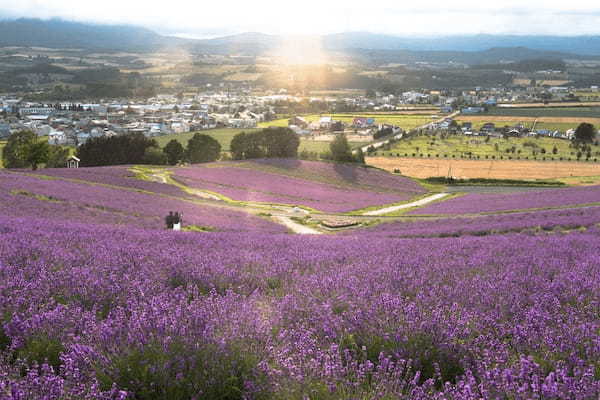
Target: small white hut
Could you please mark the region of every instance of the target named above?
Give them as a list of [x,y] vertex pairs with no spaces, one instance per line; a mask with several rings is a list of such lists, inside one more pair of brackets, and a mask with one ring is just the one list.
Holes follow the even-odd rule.
[[73,155],[71,155],[71,156],[67,158],[66,165],[67,168],[79,168],[79,165],[80,159]]

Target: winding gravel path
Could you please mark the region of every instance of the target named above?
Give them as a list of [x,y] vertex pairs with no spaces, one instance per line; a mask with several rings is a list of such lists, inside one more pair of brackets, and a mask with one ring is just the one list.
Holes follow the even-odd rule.
[[365,216],[378,216],[383,215],[400,210],[420,206],[422,206],[445,197],[449,195],[449,193],[438,193],[427,197],[410,203],[394,206],[367,212],[362,214]]
[[298,223],[292,220],[291,218],[283,216],[275,216],[275,219],[297,234],[322,234],[322,233],[314,229],[304,225]]

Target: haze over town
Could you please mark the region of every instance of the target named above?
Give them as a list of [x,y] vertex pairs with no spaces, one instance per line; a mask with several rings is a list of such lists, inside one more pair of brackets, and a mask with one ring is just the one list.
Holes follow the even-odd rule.
[[299,2],[264,0],[257,1],[203,2],[192,2],[185,0],[174,0],[170,2],[133,0],[128,1],[110,0],[99,2],[76,3],[70,0],[39,1],[35,0],[8,1],[2,0],[0,6],[3,15],[9,17],[60,18],[85,22],[132,24],[147,27],[160,33],[185,37],[204,38],[252,31],[270,34],[299,35],[317,35],[341,32],[365,31],[398,35],[494,34],[520,34],[587,35],[600,33],[600,8],[595,1],[526,1],[504,0],[496,2],[483,2],[472,0],[461,0],[450,2],[427,0],[413,3],[390,0],[380,0],[367,4],[363,1],[351,0],[316,1],[310,0]]

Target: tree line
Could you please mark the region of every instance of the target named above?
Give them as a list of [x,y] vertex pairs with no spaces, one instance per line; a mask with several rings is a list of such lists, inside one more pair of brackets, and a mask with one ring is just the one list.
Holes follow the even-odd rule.
[[[180,163],[196,164],[218,161],[221,157],[221,145],[217,140],[207,134],[195,133],[185,146],[175,139],[170,140],[164,148],[160,147],[155,139],[148,138],[141,133],[97,137],[90,139],[77,148],[76,154],[82,167],[136,164],[165,165],[176,165]],[[234,136],[230,144],[231,158],[239,160],[266,158],[298,158],[300,139],[292,129],[280,127],[273,127],[251,132],[242,132]],[[65,167],[70,153],[69,148],[48,145],[47,140],[40,138],[32,131],[22,131],[11,134],[2,154],[3,164],[8,168],[28,168],[36,169],[41,165],[52,168]],[[341,132],[330,145],[330,153],[322,154],[320,158],[339,162],[355,162],[364,163],[364,156],[360,149],[353,152],[345,135]]]
[[13,133],[9,137],[7,143],[2,152],[2,161],[5,168],[30,168],[35,171],[42,164],[49,168],[64,167],[69,156],[70,152],[68,148],[57,146],[52,146],[48,144],[47,140],[40,138],[32,131],[25,130]]
[[129,134],[117,136],[92,138],[78,148],[77,155],[81,160],[80,165],[85,167],[92,166],[133,164],[175,165],[181,162],[188,162],[192,164],[215,161],[220,158],[221,150],[221,144],[210,136],[197,133],[189,140],[186,147],[173,138],[162,150],[155,139],[148,138],[140,133]]

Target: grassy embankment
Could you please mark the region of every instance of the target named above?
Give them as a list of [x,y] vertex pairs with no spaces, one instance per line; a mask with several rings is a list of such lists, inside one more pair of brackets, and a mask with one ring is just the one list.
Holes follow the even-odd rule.
[[3,168],[2,157],[1,157],[4,146],[5,148],[6,142],[7,141],[0,141],[0,168]]

